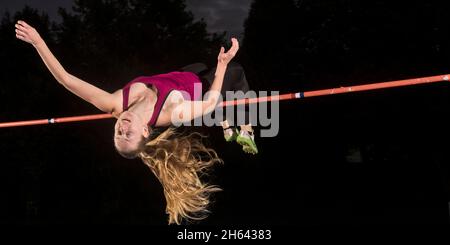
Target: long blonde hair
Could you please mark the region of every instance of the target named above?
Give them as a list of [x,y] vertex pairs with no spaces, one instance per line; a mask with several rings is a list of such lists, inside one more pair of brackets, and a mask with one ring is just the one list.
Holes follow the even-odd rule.
[[211,166],[222,161],[214,150],[206,147],[202,141],[203,136],[198,133],[193,133],[188,135],[184,135],[176,132],[174,128],[169,128],[158,136],[145,144],[139,156],[142,160],[151,170],[159,180],[163,187],[167,205],[165,210],[169,216],[169,224],[181,224],[182,220],[192,221],[206,218],[209,211],[207,209],[210,203],[209,197],[213,193],[221,190],[219,187],[203,183],[200,178],[206,175]]

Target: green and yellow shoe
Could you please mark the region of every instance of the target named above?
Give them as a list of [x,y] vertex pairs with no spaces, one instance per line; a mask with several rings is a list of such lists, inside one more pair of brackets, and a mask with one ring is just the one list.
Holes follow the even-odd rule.
[[238,132],[236,128],[235,128],[229,127],[231,128],[225,128],[224,131],[224,137],[227,142],[231,142],[236,141],[236,140],[238,137]]
[[255,155],[258,154],[258,149],[255,142],[253,132],[249,132],[241,130],[241,133],[238,135],[236,140],[238,144],[242,145],[243,147],[243,151],[247,153]]

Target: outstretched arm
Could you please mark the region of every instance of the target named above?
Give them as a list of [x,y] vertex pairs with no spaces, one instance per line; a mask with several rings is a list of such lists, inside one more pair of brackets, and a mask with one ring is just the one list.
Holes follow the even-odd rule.
[[218,58],[218,62],[217,66],[214,80],[209,90],[207,98],[202,101],[185,101],[176,107],[174,114],[175,120],[182,123],[185,122],[189,122],[197,118],[210,113],[215,110],[220,98],[224,79],[227,68],[228,65],[238,52],[239,48],[239,44],[238,39],[232,38],[232,46],[228,52],[226,52],[224,47],[221,48]]
[[113,94],[109,93],[94,86],[68,73],[52,53],[44,41],[36,30],[25,22],[23,21],[19,21],[16,25],[16,37],[25,42],[32,44],[39,54],[45,64],[57,81],[67,89],[79,97],[92,104],[102,111],[109,113],[115,113],[116,108],[120,108],[120,90]]

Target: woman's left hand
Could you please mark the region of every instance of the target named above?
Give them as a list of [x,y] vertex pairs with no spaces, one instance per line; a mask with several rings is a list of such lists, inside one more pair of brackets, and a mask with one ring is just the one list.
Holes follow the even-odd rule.
[[15,26],[16,28],[16,37],[21,40],[25,42],[29,43],[36,47],[38,45],[43,42],[43,40],[40,36],[36,29],[26,23],[26,22],[19,20]]
[[230,61],[234,58],[237,53],[239,49],[239,43],[237,39],[236,38],[232,38],[232,46],[228,52],[225,52],[225,48],[223,47],[221,48],[220,53],[218,57],[218,64],[227,65],[228,65]]

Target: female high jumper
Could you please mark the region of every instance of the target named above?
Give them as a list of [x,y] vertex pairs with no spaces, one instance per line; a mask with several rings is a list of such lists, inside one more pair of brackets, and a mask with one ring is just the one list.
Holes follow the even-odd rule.
[[[181,123],[188,122],[213,112],[219,102],[221,93],[224,96],[226,91],[242,91],[247,92],[249,88],[242,67],[232,61],[239,49],[238,39],[232,38],[232,46],[228,52],[222,47],[219,54],[216,68],[208,71],[204,65],[200,64],[190,65],[178,71],[160,75],[139,77],[130,82],[123,88],[110,94],[68,73],[52,53],[37,31],[24,21],[18,21],[16,25],[16,37],[25,42],[32,44],[56,80],[67,89],[104,112],[112,114],[117,119],[114,132],[114,141],[115,147],[119,154],[128,159],[139,158],[150,168],[162,184],[167,205],[166,210],[169,216],[169,224],[180,224],[182,220],[197,220],[204,219],[208,213],[209,195],[221,189],[217,187],[203,183],[199,177],[212,165],[221,161],[216,152],[212,149],[205,147],[199,134],[182,135],[176,132],[174,125]],[[258,152],[255,142],[251,124],[240,125],[240,132],[226,120],[220,123],[224,129],[224,135],[227,142],[236,141],[242,145],[245,152],[254,154]],[[210,87],[207,96],[202,100],[196,100],[194,90],[195,84],[199,84],[208,80]],[[160,132],[159,128],[168,128]]]

